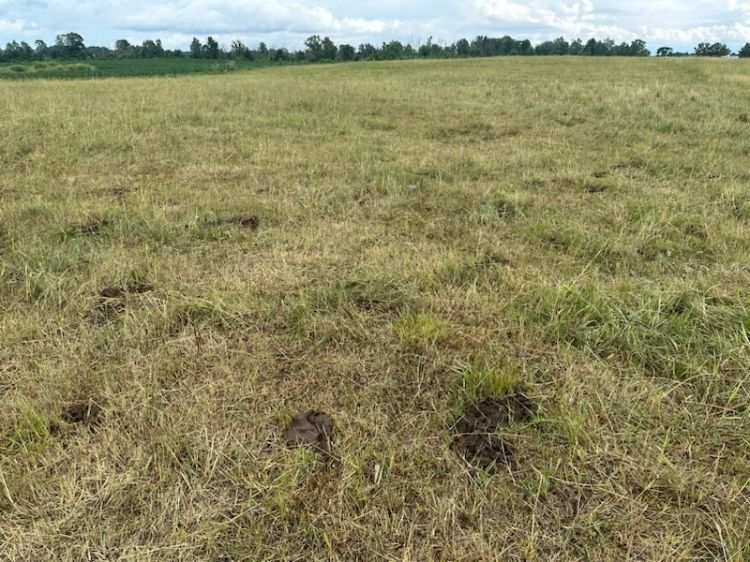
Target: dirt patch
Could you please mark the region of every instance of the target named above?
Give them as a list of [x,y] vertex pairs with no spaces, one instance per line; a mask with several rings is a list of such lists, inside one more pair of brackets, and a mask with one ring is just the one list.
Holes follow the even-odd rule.
[[515,216],[517,212],[517,207],[512,201],[502,200],[495,203],[495,209],[499,218],[507,219]]
[[66,407],[60,417],[65,423],[93,427],[100,425],[103,420],[103,410],[99,405],[91,401],[83,401],[73,403]]
[[123,299],[128,295],[121,287],[105,287],[98,292],[98,299],[94,310],[101,315],[108,316],[120,313],[125,310],[125,303]]
[[537,409],[531,400],[520,391],[501,399],[487,399],[481,402],[469,404],[456,424],[456,436],[452,444],[453,450],[474,466],[489,472],[495,472],[499,468],[505,466],[513,466],[515,454],[515,447],[497,433],[503,428],[512,423],[526,422],[531,419]]
[[143,294],[154,291],[155,287],[151,284],[139,281],[132,281],[127,284],[126,289],[128,293],[133,294]]
[[607,188],[602,184],[591,184],[586,188],[586,192],[592,194],[605,192]]
[[248,217],[236,217],[230,220],[230,223],[253,231],[258,229],[260,224],[259,218],[256,216],[250,216]]
[[258,229],[260,225],[260,219],[256,216],[253,215],[249,216],[239,216],[222,219],[218,219],[209,223],[213,226],[227,226],[225,225],[235,226],[254,231]]
[[597,179],[601,179],[607,176],[609,172],[602,170],[596,170],[592,175],[593,177]]
[[319,452],[325,455],[330,455],[330,441],[333,430],[333,423],[330,417],[326,414],[322,412],[311,410],[294,416],[291,424],[285,434],[286,445],[291,448],[302,446],[310,446]]
[[79,237],[93,237],[101,235],[105,229],[111,225],[111,221],[107,219],[97,218],[93,218],[85,222],[68,225],[65,232],[68,236]]
[[126,297],[126,292],[122,288],[116,287],[105,287],[99,291],[99,296],[104,299],[109,299],[122,298]]

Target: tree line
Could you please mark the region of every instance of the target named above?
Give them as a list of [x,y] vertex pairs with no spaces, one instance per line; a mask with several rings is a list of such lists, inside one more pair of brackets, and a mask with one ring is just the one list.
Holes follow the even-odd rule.
[[[348,44],[335,44],[329,37],[311,36],[304,43],[306,49],[296,50],[269,48],[263,41],[255,48],[250,48],[238,40],[232,42],[230,48],[225,50],[211,35],[204,42],[194,37],[188,51],[164,49],[160,39],[143,41],[140,45],[132,44],[126,39],[117,40],[113,49],[101,46],[86,46],[83,37],[76,32],[57,35],[53,44],[49,45],[42,40],[36,40],[33,46],[25,42],[12,41],[0,50],[0,62],[16,62],[45,60],[128,59],[140,59],[174,57],[187,57],[197,59],[238,59],[281,62],[318,62],[376,60],[392,60],[416,58],[459,58],[505,56],[647,56],[651,54],[643,40],[618,43],[611,39],[598,40],[593,38],[585,42],[580,39],[569,41],[562,37],[534,45],[527,39],[520,40],[507,36],[496,38],[481,35],[472,40],[461,39],[451,44],[439,44],[430,39],[417,47],[397,41],[384,42],[378,46],[367,42],[356,47]],[[674,51],[671,47],[660,47],[655,54],[664,57],[685,56],[720,57],[731,55],[731,50],[723,43],[700,43],[691,54]],[[750,58],[750,42],[737,53],[741,57]]]

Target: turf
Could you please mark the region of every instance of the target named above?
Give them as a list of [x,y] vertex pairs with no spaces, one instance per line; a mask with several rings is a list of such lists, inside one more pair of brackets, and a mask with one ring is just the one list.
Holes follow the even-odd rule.
[[[509,58],[271,68],[220,76],[6,83],[0,101],[0,421],[0,553],[11,560],[601,560],[747,560],[750,555],[750,129],[750,65],[739,61]],[[295,415],[312,409],[331,418],[330,455],[286,444],[285,433]],[[483,450],[472,428],[491,433]]]

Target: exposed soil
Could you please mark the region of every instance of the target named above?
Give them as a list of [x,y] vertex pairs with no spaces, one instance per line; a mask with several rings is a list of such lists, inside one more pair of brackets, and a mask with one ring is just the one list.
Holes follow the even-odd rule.
[[260,220],[257,216],[251,215],[249,216],[239,216],[222,219],[218,219],[209,223],[215,226],[232,225],[247,229],[254,231],[258,229],[260,225]]
[[312,410],[307,412],[296,414],[285,434],[286,443],[288,447],[311,446],[321,453],[328,455],[330,454],[330,441],[333,429],[333,423],[330,417],[326,414],[322,412]]
[[515,204],[510,201],[501,201],[496,203],[495,207],[497,214],[500,218],[511,218],[515,216],[517,211]]
[[118,287],[105,287],[99,291],[99,296],[104,299],[111,299],[122,298],[126,297],[126,292],[122,288]]
[[133,294],[142,294],[154,291],[154,286],[150,284],[138,281],[132,281],[128,283],[126,288],[127,292]]
[[593,185],[589,185],[586,189],[586,192],[591,194],[596,193],[601,193],[607,190],[606,186],[605,186],[601,184],[591,184]]
[[103,420],[103,409],[97,404],[90,401],[83,401],[71,404],[62,412],[61,419],[68,424],[80,424],[92,427],[99,425]]
[[456,423],[457,434],[452,445],[454,450],[474,466],[493,473],[501,466],[512,466],[515,455],[515,447],[496,433],[509,424],[528,421],[534,414],[536,408],[532,401],[522,393],[518,392],[503,399],[488,399],[476,404],[468,404],[461,418]]
[[597,171],[596,171],[592,174],[594,178],[599,179],[606,177],[609,174],[605,171],[603,170],[599,170]]
[[69,225],[65,232],[71,236],[97,236],[101,234],[103,230],[111,224],[108,219],[101,219],[95,218],[83,223],[77,223]]

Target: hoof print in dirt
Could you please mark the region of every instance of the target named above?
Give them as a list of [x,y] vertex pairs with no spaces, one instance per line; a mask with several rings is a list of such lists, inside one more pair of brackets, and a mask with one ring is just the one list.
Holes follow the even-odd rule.
[[87,402],[77,402],[70,405],[61,413],[61,418],[65,423],[73,425],[84,425],[92,429],[99,425],[103,420],[103,410],[99,405],[93,402]]
[[515,448],[497,433],[508,424],[528,421],[535,414],[535,407],[529,398],[519,392],[502,399],[488,399],[478,403],[467,405],[465,412],[456,424],[457,434],[452,444],[453,450],[473,465],[490,473],[495,472],[502,466],[514,466]]
[[251,230],[257,230],[260,224],[259,218],[255,216],[249,216],[247,217],[235,217],[232,221],[235,225]]
[[118,287],[105,287],[99,292],[99,296],[103,299],[112,299],[123,298],[126,296],[126,292],[122,289]]
[[143,294],[151,292],[155,289],[153,285],[146,283],[138,281],[131,281],[127,286],[127,292],[131,294]]
[[315,411],[309,411],[295,415],[290,426],[285,433],[285,438],[287,446],[291,448],[302,446],[311,446],[319,452],[325,455],[330,455],[330,440],[333,429],[333,423],[330,417],[326,413]]
[[112,315],[123,312],[125,309],[125,303],[123,299],[127,296],[126,292],[122,289],[118,287],[106,287],[98,292],[98,301],[95,308],[96,312],[105,316]]

